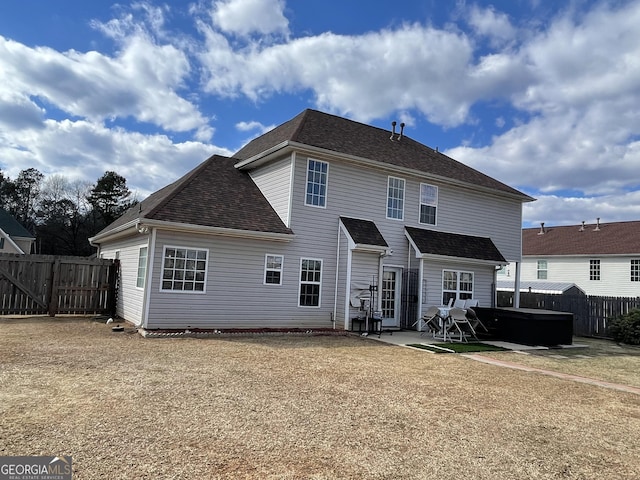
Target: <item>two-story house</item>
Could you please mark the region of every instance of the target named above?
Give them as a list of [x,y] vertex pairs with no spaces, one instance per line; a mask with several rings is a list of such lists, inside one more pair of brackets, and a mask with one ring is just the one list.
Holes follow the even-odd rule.
[[32,250],[35,243],[35,237],[8,212],[0,208],[0,253],[28,254],[32,253]]
[[[547,226],[543,224],[538,228],[527,228],[522,231],[523,247],[522,245],[521,285],[537,282],[567,282],[576,285],[588,295],[598,296],[635,297],[640,296],[640,221],[601,223],[598,218],[595,223],[565,226]],[[499,279],[506,278],[499,275]]]
[[412,140],[402,129],[382,129],[313,110],[306,111],[254,140],[231,157],[213,156],[172,184],[151,195],[91,239],[103,258],[120,258],[121,284],[117,307],[119,316],[146,329],[200,328],[215,329],[244,328],[349,328],[365,302],[382,314],[385,328],[410,326],[427,305],[442,305],[452,298],[476,298],[484,307],[494,305],[497,268],[521,259],[522,203],[534,199],[437,151]]

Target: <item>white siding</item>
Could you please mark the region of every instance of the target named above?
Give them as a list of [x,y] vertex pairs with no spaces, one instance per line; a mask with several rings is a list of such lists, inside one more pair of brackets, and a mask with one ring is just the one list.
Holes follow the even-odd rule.
[[119,288],[116,307],[116,314],[122,318],[139,326],[143,319],[144,291],[146,290],[136,287],[139,251],[141,247],[148,246],[148,236],[137,236],[117,241],[101,247],[100,253],[103,258],[116,259],[116,252],[119,252],[120,270]]
[[[630,259],[640,259],[640,255],[633,257],[629,256],[613,257],[602,256],[546,257],[527,257],[523,259],[521,274],[521,281],[532,281],[537,280],[537,260],[547,260],[547,281],[574,283],[582,289],[587,295],[625,297],[640,297],[640,282],[631,282],[630,277]],[[591,259],[600,261],[601,280],[590,280],[590,263]]]
[[[335,262],[330,268],[323,262],[321,301],[321,307],[298,307],[300,257],[323,259],[321,255],[311,249],[295,248],[286,243],[218,236],[175,234],[159,231],[156,242],[148,328],[328,328],[332,326],[331,317],[334,307],[335,275]],[[160,291],[163,248],[166,245],[209,250],[206,294]],[[266,253],[284,256],[282,285],[267,285],[263,284],[264,270],[264,257]],[[333,236],[337,239],[337,228]],[[337,256],[334,250],[332,258]]]
[[266,165],[250,172],[250,176],[285,224],[285,225],[290,226],[290,216],[291,190],[290,186],[291,182],[292,166],[291,157],[286,158]]

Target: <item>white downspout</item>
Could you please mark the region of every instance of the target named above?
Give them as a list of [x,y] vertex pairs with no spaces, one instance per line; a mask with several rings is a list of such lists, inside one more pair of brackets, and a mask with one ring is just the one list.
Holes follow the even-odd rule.
[[157,229],[155,228],[151,228],[150,240],[148,243],[148,248],[147,269],[145,283],[145,300],[143,306],[142,324],[141,326],[146,329],[148,325],[149,313],[149,308],[151,300],[151,295],[153,275],[153,268],[155,256],[155,252]]
[[336,327],[337,303],[338,303],[339,277],[340,253],[340,219],[338,223],[337,236],[337,243],[336,266],[335,282],[334,299],[334,307],[333,311],[332,320],[333,329],[337,328]]
[[520,308],[520,279],[521,263],[516,261],[516,269],[515,276],[513,304],[514,308]]

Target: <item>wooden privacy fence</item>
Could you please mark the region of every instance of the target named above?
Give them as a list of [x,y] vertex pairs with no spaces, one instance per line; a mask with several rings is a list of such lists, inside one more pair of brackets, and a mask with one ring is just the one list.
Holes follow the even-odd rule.
[[[580,336],[586,336],[610,338],[608,327],[611,320],[634,309],[640,308],[640,297],[616,297],[573,295],[568,295],[528,293],[520,293],[520,308],[535,308],[574,313],[574,334]],[[498,306],[512,306],[513,292],[498,292]]]
[[118,272],[118,260],[65,256],[2,254],[0,256],[0,315],[31,315],[48,314],[52,316],[59,314],[94,314],[115,315]]

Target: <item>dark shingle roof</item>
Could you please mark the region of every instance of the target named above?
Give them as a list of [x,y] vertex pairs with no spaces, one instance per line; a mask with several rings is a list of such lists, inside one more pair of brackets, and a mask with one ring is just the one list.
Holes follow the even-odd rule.
[[378,229],[374,222],[365,220],[356,219],[345,217],[340,217],[340,219],[347,230],[353,241],[357,244],[380,246],[387,247],[388,245],[384,238]]
[[214,155],[175,182],[154,193],[139,204],[131,208],[118,219],[98,234],[98,236],[124,225],[138,218],[214,227],[263,232],[291,234],[291,230],[287,228],[247,173],[236,169],[233,165],[237,160],[222,156]]
[[493,242],[490,238],[448,233],[410,227],[404,227],[412,240],[422,254],[428,254],[479,260],[493,261],[503,263],[507,262]]
[[598,231],[595,224],[587,224],[582,231],[582,225],[544,227],[545,234],[540,234],[541,227],[523,229],[522,236],[524,256],[566,255],[640,255],[640,221],[600,223]]
[[5,233],[11,237],[35,238],[31,233],[16,220],[13,216],[3,209],[0,209],[0,227]]
[[402,167],[518,196],[524,201],[533,200],[529,196],[412,139],[405,135],[401,140],[390,140],[391,132],[386,130],[314,110],[308,109],[292,119],[250,142],[233,156],[238,159],[247,160],[284,142],[289,141]]

